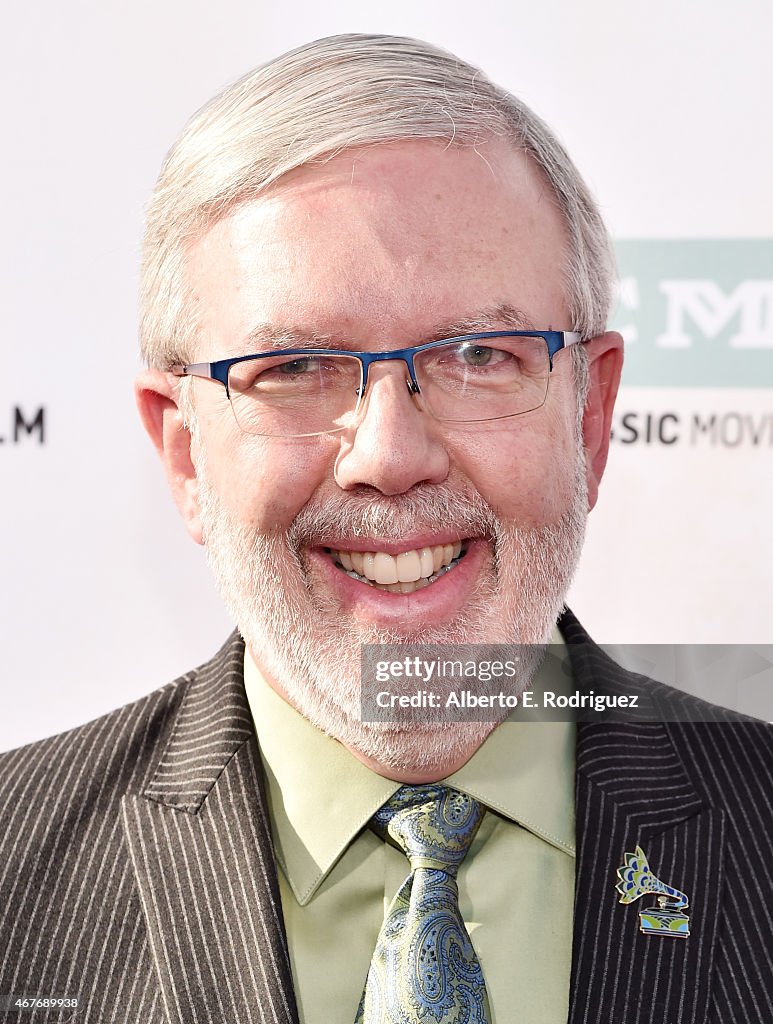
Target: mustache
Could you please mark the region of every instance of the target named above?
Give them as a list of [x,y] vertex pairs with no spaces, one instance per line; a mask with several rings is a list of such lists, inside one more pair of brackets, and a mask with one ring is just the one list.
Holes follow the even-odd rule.
[[325,541],[338,537],[371,537],[389,541],[398,541],[411,531],[436,529],[439,525],[465,536],[483,536],[494,540],[501,531],[500,521],[493,509],[476,491],[466,494],[442,485],[418,485],[409,492],[387,498],[363,492],[340,495],[315,505],[308,504],[297,514],[286,535],[290,546],[296,553],[305,546],[322,545]]

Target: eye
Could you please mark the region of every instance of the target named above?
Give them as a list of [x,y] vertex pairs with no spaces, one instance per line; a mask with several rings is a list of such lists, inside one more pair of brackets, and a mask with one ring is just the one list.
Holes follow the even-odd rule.
[[278,356],[268,359],[251,359],[236,364],[230,369],[229,382],[232,389],[240,393],[261,392],[270,392],[282,388],[307,386],[312,382],[321,378],[324,371],[323,360],[313,355],[291,357]]
[[308,356],[304,356],[281,363],[264,371],[264,374],[272,371],[277,372],[281,375],[301,375],[310,371],[317,372],[321,369],[321,365],[320,360],[316,357]]
[[493,349],[479,345],[464,346],[461,350],[461,354],[468,365],[477,366],[481,366],[486,365],[491,362],[494,353]]
[[476,344],[463,344],[457,351],[466,365],[474,367],[481,367],[503,362],[513,358],[512,354],[498,348]]

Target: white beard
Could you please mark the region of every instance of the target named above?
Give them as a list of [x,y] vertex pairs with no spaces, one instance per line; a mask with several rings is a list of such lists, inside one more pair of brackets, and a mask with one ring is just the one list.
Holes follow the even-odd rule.
[[[582,434],[579,430],[569,507],[555,524],[525,529],[501,522],[479,493],[462,494],[446,485],[419,485],[408,494],[379,499],[371,494],[344,493],[323,507],[304,506],[285,534],[260,533],[237,522],[208,483],[200,446],[197,461],[201,515],[208,558],[223,597],[260,671],[310,723],[383,768],[383,773],[425,772],[440,764],[463,763],[499,722],[365,722],[361,720],[360,675],[361,645],[381,643],[444,644],[515,644],[534,645],[523,659],[521,676],[508,682],[508,692],[520,692],[528,686],[542,658],[578,563],[587,519],[587,492]],[[333,536],[359,536],[398,540],[409,532],[434,529],[439,524],[462,535],[488,538],[493,558],[487,569],[481,572],[462,614],[440,627],[418,625],[410,632],[364,625],[342,615],[332,594],[312,581],[303,552]]]

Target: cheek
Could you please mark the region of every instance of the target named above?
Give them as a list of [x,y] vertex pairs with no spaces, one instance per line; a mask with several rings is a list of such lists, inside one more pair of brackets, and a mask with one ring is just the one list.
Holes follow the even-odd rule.
[[523,527],[536,527],[556,523],[569,507],[573,496],[575,447],[572,428],[561,422],[553,422],[547,430],[543,419],[541,431],[524,422],[478,436],[468,437],[463,450],[458,451],[456,461],[463,473],[502,519]]
[[224,444],[222,439],[207,451],[207,474],[210,482],[217,490],[223,504],[241,523],[261,533],[277,533],[286,531],[296,515],[330,473],[331,458],[329,438],[314,438],[287,440],[239,435],[228,439],[230,443]]

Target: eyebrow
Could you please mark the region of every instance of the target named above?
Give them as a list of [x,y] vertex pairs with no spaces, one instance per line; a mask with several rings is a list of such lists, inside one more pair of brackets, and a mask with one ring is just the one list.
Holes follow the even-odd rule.
[[280,327],[269,324],[260,324],[249,333],[245,340],[245,352],[279,350],[297,348],[332,348],[341,347],[340,342],[335,336],[323,334],[294,327]]
[[529,317],[522,311],[511,304],[504,303],[493,307],[488,307],[481,311],[472,315],[444,323],[433,335],[425,340],[439,340],[457,335],[495,330],[500,327],[509,330],[533,330],[534,326]]
[[[474,333],[484,332],[502,328],[508,330],[531,330],[535,329],[528,316],[518,308],[508,303],[504,303],[485,308],[473,314],[435,325],[429,332],[413,340],[413,345]],[[344,339],[339,335],[318,332],[296,327],[281,327],[268,324],[259,324],[245,338],[245,352],[256,352],[299,348],[324,349],[359,350],[355,342]],[[392,348],[409,347],[393,343]]]

